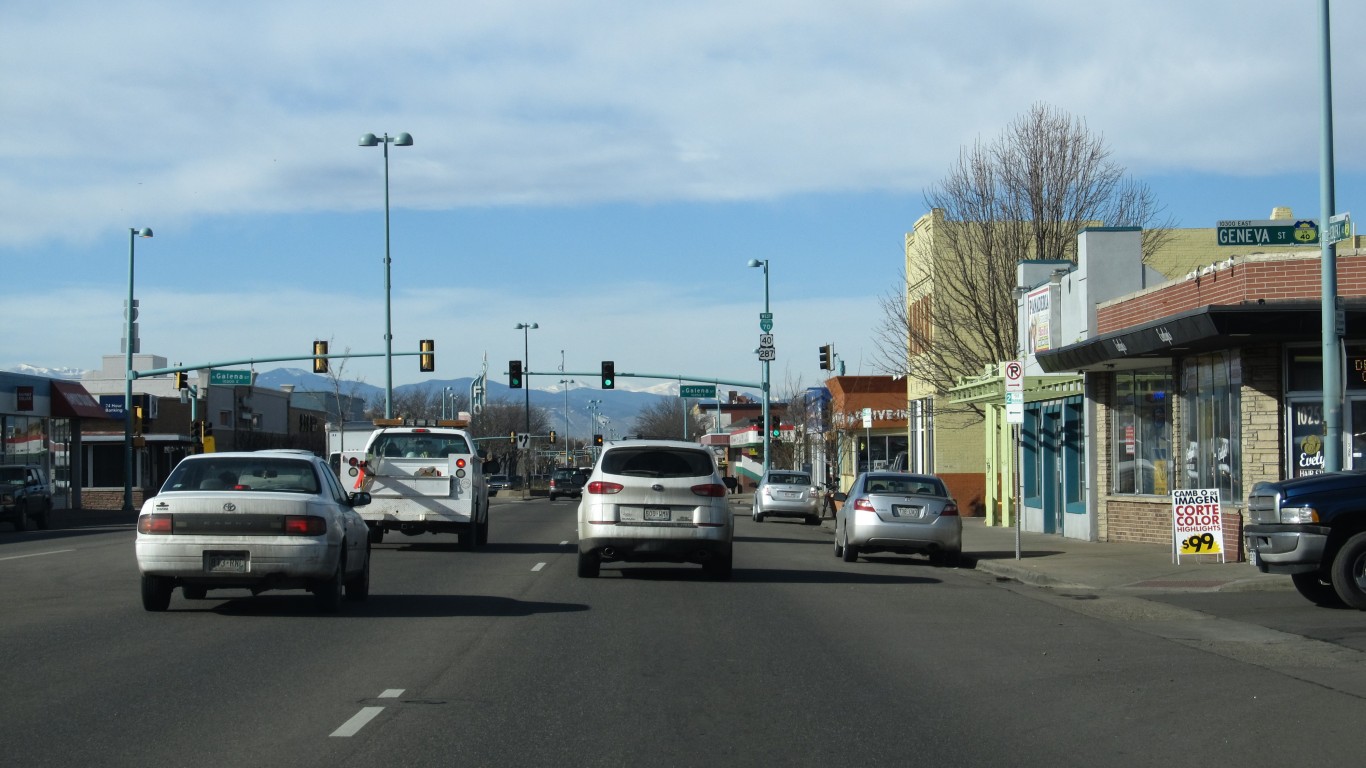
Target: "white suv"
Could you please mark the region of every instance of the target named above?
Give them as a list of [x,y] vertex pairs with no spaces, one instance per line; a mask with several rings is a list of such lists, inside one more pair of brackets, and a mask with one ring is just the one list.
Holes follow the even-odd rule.
[[709,576],[722,581],[731,578],[734,522],[727,501],[727,491],[718,473],[711,452],[696,443],[659,440],[633,440],[607,444],[586,483],[578,510],[578,576],[589,578],[598,576],[601,562],[699,562]]

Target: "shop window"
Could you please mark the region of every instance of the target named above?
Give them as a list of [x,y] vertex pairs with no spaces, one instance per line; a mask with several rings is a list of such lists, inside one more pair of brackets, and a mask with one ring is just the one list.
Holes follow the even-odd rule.
[[1111,407],[1111,450],[1113,473],[1110,493],[1115,494],[1145,494],[1168,495],[1172,484],[1171,410],[1174,399],[1173,379],[1169,369],[1119,372],[1114,374],[1115,392]]
[[1216,353],[1188,358],[1183,367],[1181,388],[1184,422],[1184,463],[1179,486],[1183,488],[1217,488],[1223,501],[1237,501],[1242,497],[1240,454],[1241,448],[1240,419],[1240,392],[1242,383],[1240,361],[1235,351],[1224,351]]

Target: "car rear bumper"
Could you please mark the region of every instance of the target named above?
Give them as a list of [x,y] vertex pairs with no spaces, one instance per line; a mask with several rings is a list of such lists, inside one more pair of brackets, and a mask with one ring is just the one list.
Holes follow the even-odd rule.
[[933,553],[937,551],[950,552],[962,552],[962,534],[961,519],[957,517],[942,517],[929,524],[915,523],[857,522],[849,527],[848,543],[866,552],[883,551]]
[[590,525],[580,534],[579,552],[596,551],[604,560],[635,562],[703,562],[712,558],[725,556],[732,551],[732,529],[727,526],[704,527],[696,526],[661,527],[625,525]]
[[[266,581],[305,581],[330,577],[335,571],[340,545],[321,539],[289,537],[226,537],[219,539],[197,536],[167,536],[139,535],[134,546],[139,570],[144,575],[167,577],[197,583],[246,586]],[[205,552],[247,552],[246,571],[239,573],[209,572]]]
[[758,502],[758,511],[765,516],[782,517],[807,517],[816,515],[819,511],[819,502],[813,499],[794,501],[761,498]]

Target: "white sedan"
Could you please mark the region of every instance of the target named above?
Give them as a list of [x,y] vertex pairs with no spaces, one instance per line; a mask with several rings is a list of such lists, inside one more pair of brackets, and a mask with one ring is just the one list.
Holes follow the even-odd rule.
[[209,589],[248,589],[254,594],[273,589],[308,589],[322,611],[337,611],[343,598],[363,601],[369,594],[370,558],[368,528],[354,508],[370,502],[368,493],[347,494],[326,463],[307,451],[274,450],[270,451],[201,454],[187,457],[175,467],[158,495],[145,501],[138,518],[136,548],[144,609],[151,611],[167,610],[173,590],[179,586],[185,599],[204,599]]

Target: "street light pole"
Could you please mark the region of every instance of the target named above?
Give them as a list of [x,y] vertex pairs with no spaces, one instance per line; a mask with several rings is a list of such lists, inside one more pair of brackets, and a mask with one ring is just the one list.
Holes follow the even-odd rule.
[[569,416],[569,385],[576,382],[574,380],[566,379],[561,379],[559,383],[564,387],[565,407],[564,413],[565,417],[564,446],[565,461],[564,462],[566,467],[571,466],[569,440],[570,419]]
[[133,413],[132,394],[135,308],[134,301],[135,241],[137,237],[149,238],[153,237],[152,229],[144,227],[140,229],[130,228],[130,240],[128,270],[128,291],[126,308],[125,349],[126,368],[125,372],[124,429],[124,482],[123,512],[130,513],[134,511],[132,500],[132,487],[134,463],[133,458]]
[[[531,430],[529,403],[529,393],[531,381],[531,367],[529,363],[529,330],[539,328],[538,323],[519,323],[514,327],[524,331],[524,366],[523,381],[525,408],[525,432],[528,436],[528,450]],[[530,462],[527,460],[524,475],[526,479],[524,492],[529,498],[531,481]]]
[[[762,390],[763,463],[763,473],[767,473],[770,467],[771,432],[770,427],[770,361],[764,359],[762,363],[763,371],[761,384]],[[769,300],[769,260],[750,259],[746,265],[750,267],[762,267],[764,278],[764,309],[765,317],[769,316],[770,311]]]
[[409,133],[401,133],[391,138],[386,132],[382,138],[366,132],[360,139],[359,145],[369,147],[383,145],[385,192],[385,248],[384,271],[385,303],[385,348],[386,370],[385,407],[385,418],[392,418],[392,347],[390,225],[389,164],[388,148],[390,143],[400,146],[413,146],[413,139]]

